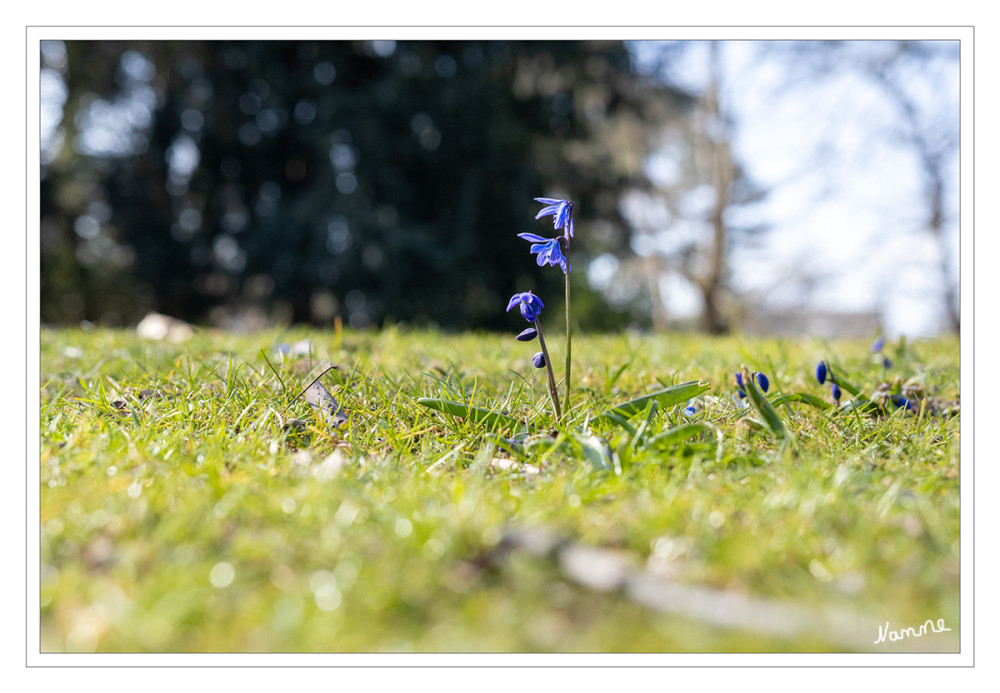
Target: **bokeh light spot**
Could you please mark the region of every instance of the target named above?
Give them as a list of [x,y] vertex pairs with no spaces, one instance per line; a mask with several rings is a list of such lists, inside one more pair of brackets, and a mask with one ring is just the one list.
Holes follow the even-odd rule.
[[229,562],[219,562],[213,566],[210,572],[209,579],[212,585],[218,589],[223,589],[231,585],[235,577],[235,569]]

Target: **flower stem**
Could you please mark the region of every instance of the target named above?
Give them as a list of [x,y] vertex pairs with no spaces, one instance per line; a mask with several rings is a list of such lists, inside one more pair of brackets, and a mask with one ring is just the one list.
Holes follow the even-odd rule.
[[554,410],[557,422],[561,417],[561,412],[554,375],[552,368],[551,361],[544,339],[541,326],[537,319],[535,325],[541,349],[544,357],[548,380],[548,387]]
[[[570,409],[571,373],[571,360],[572,348],[571,341],[570,306],[570,275],[568,271],[565,274],[565,303],[566,325],[566,349],[565,372],[565,402],[563,410],[568,413]],[[569,249],[569,238],[566,236],[566,256],[568,265]]]

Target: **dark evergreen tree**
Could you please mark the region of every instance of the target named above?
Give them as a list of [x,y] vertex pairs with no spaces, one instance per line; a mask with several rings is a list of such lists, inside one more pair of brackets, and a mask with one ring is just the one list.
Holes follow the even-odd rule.
[[[619,42],[88,42],[66,42],[61,75],[66,87],[61,148],[42,169],[42,320],[98,320],[110,312],[132,322],[150,308],[198,322],[208,322],[220,307],[233,312],[251,306],[294,322],[324,323],[336,311],[356,327],[391,320],[454,327],[509,328],[503,308],[511,294],[531,288],[559,300],[562,277],[558,272],[538,272],[517,232],[544,232],[533,197],[563,195],[577,199],[578,240],[573,250],[573,265],[583,270],[587,256],[628,248],[628,230],[617,209],[623,191],[647,186],[641,167],[647,129],[686,103],[685,96],[633,73],[627,48]],[[637,312],[611,313],[599,296],[589,293],[582,278],[574,284],[583,327],[606,328],[649,317]],[[102,127],[116,137],[88,143]],[[599,232],[586,232],[599,219]]]

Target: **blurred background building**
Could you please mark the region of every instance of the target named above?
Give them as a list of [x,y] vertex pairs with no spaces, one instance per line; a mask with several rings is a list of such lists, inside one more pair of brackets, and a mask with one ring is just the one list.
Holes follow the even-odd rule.
[[958,222],[959,52],[958,42],[619,42],[385,41],[128,42],[44,41],[41,52],[41,311],[44,324],[133,324],[153,310],[197,323],[242,330],[293,322],[327,326],[337,317],[358,330],[388,322],[455,329],[511,327],[503,309],[514,292],[532,289],[559,312],[563,275],[553,268],[538,269],[518,233],[547,231],[533,197],[567,197],[576,201],[574,312],[583,330],[650,328],[869,336],[874,330],[915,335],[959,330]]

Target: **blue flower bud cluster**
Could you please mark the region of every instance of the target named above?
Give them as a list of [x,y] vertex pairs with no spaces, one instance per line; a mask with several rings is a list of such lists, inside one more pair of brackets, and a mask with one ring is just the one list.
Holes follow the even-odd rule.
[[836,381],[832,371],[828,366],[825,361],[820,361],[817,365],[815,371],[816,378],[819,384],[824,384],[828,379],[831,384],[831,395],[836,405],[839,406],[842,395],[841,389]]
[[[535,327],[530,327],[524,330],[515,337],[519,341],[533,341],[538,335],[538,329],[537,322],[544,305],[539,297],[529,291],[516,294],[510,299],[507,308],[507,313],[516,306],[520,307],[521,314],[529,323],[535,323]],[[536,368],[542,368],[547,364],[543,352],[537,352],[533,358],[533,363]]]
[[[754,371],[753,376],[756,381],[758,386],[762,392],[766,393],[769,388],[769,379],[762,373]],[[736,372],[735,376],[738,390],[737,394],[741,400],[747,396],[744,390],[744,384],[741,372]]]
[[[880,354],[885,344],[885,337],[879,336],[871,345],[870,349],[873,354]],[[882,362],[883,369],[888,369],[892,367],[892,361],[887,357],[883,355]]]

